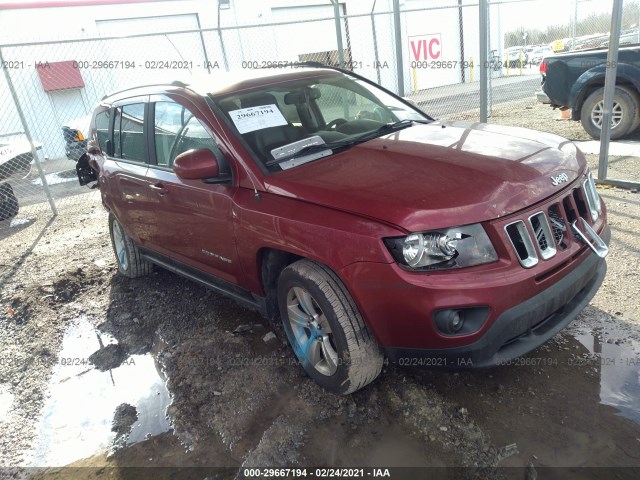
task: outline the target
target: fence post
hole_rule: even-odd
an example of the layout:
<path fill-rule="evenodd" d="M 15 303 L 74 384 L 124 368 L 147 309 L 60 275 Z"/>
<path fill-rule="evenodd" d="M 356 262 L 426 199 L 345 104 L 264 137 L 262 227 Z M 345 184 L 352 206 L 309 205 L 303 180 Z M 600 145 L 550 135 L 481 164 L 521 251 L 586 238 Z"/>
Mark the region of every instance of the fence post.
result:
<path fill-rule="evenodd" d="M 221 50 L 222 52 L 225 69 L 226 72 L 229 72 L 229 64 L 225 48 L 221 26 L 221 5 L 218 1 L 217 16 L 217 28 L 219 39 Z"/>
<path fill-rule="evenodd" d="M 197 26 L 198 26 L 200 41 L 203 50 L 204 60 L 207 68 L 207 72 L 210 74 L 211 73 L 210 62 L 202 29 L 200 22 L 199 16 L 196 14 Z"/>
<path fill-rule="evenodd" d="M 381 85 L 381 78 L 379 56 L 377 38 L 377 34 L 374 15 L 374 12 L 377 0 L 374 0 L 371 12 L 371 19 L 374 51 L 376 67 L 377 84 Z"/>
<path fill-rule="evenodd" d="M 16 93 L 13 83 L 9 74 L 9 69 L 3 68 L 4 75 L 17 112 L 26 137 L 31 149 L 31 153 L 36 166 L 47 198 L 53 215 L 57 216 L 58 212 L 43 170 L 39 160 L 38 153 L 33 141 L 27 122 Z M 2 51 L 0 47 L 0 64 L 4 65 L 4 59 Z"/>
<path fill-rule="evenodd" d="M 394 31 L 395 37 L 396 63 L 398 86 L 398 96 L 404 96 L 405 92 L 404 87 L 404 68 L 402 50 L 402 37 L 401 28 L 400 9 L 399 0 L 393 0 Z"/>
<path fill-rule="evenodd" d="M 458 0 L 458 17 L 459 27 L 460 49 L 460 54 L 461 76 L 461 82 L 466 84 L 466 74 L 465 69 L 463 66 L 465 63 L 464 35 L 463 7 L 462 0 Z"/>
<path fill-rule="evenodd" d="M 334 7 L 335 26 L 339 64 L 340 68 L 344 68 L 344 55 L 342 37 L 342 33 L 340 17 L 340 3 L 336 0 L 331 0 Z"/>
<path fill-rule="evenodd" d="M 488 116 L 488 77 L 487 64 L 488 42 L 488 26 L 487 22 L 488 16 L 488 0 L 479 0 L 479 37 L 480 87 L 480 122 L 487 122 Z"/>
<path fill-rule="evenodd" d="M 610 143 L 611 119 L 615 90 L 617 67 L 619 43 L 622 15 L 622 6 L 623 0 L 614 0 L 612 14 L 605 80 L 603 106 L 603 116 L 600 140 L 600 150 L 598 172 L 598 179 L 603 180 L 607 178 L 609 143 Z"/>

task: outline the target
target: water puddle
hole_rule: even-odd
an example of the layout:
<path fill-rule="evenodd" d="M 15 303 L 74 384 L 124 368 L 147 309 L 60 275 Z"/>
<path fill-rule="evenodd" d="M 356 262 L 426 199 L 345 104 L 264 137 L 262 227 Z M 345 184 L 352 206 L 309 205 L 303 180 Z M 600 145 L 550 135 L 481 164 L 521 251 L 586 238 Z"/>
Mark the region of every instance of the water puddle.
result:
<path fill-rule="evenodd" d="M 438 393 L 468 409 L 470 415 L 497 445 L 517 444 L 516 453 L 501 462 L 501 466 L 524 467 L 531 462 L 536 466 L 579 467 L 637 466 L 640 462 L 640 357 L 639 342 L 613 330 L 612 324 L 595 329 L 591 334 L 575 330 L 556 337 L 545 345 L 509 365 L 491 369 L 462 371 L 454 374 L 447 372 L 421 372 L 417 374 L 421 381 L 434 384 Z"/>
<path fill-rule="evenodd" d="M 159 373 L 152 354 L 126 356 L 112 337 L 98 331 L 84 319 L 67 329 L 62 344 L 62 349 L 54 367 L 41 417 L 37 426 L 35 447 L 30 457 L 30 466 L 61 466 L 112 449 L 115 440 L 122 446 L 142 441 L 147 437 L 168 431 L 170 427 L 165 412 L 171 400 L 164 380 Z M 114 415 L 117 410 L 127 412 L 131 415 L 120 415 L 114 425 Z M 113 426 L 122 433 L 117 440 Z M 89 361 L 90 356 L 95 365 Z"/>
<path fill-rule="evenodd" d="M 626 343 L 618 344 L 614 338 L 605 338 L 601 340 L 597 335 L 585 334 L 575 335 L 577 341 L 589 350 L 589 354 L 583 356 L 580 360 L 590 365 L 599 373 L 600 381 L 600 402 L 604 405 L 615 407 L 619 414 L 640 424 L 640 354 L 636 354 L 632 345 Z"/>

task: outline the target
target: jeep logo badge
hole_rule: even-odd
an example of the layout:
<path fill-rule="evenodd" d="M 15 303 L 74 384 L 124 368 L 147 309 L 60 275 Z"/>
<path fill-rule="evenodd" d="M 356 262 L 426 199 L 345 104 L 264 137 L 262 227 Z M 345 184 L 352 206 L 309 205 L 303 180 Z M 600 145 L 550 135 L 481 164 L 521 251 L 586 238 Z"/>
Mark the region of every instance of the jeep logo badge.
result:
<path fill-rule="evenodd" d="M 552 183 L 553 186 L 557 186 L 560 184 L 569 180 L 568 176 L 566 173 L 562 173 L 557 176 L 553 176 L 551 177 Z"/>

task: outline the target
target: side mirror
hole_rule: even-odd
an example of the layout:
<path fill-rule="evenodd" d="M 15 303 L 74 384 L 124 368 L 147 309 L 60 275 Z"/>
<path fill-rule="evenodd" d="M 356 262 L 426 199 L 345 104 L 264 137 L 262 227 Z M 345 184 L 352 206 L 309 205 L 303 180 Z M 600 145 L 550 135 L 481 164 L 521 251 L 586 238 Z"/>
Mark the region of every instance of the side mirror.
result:
<path fill-rule="evenodd" d="M 205 179 L 218 177 L 220 172 L 218 162 L 214 154 L 208 149 L 191 149 L 177 156 L 174 161 L 173 169 L 177 176 L 182 179 Z"/>

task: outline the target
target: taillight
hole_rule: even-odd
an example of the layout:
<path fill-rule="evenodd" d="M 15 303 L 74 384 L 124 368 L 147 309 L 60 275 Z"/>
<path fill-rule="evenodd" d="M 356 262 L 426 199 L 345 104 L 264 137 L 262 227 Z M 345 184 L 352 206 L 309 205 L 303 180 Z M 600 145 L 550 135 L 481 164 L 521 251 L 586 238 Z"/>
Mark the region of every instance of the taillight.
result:
<path fill-rule="evenodd" d="M 540 63 L 539 70 L 541 74 L 546 74 L 547 70 L 547 64 L 546 60 L 544 60 Z"/>

